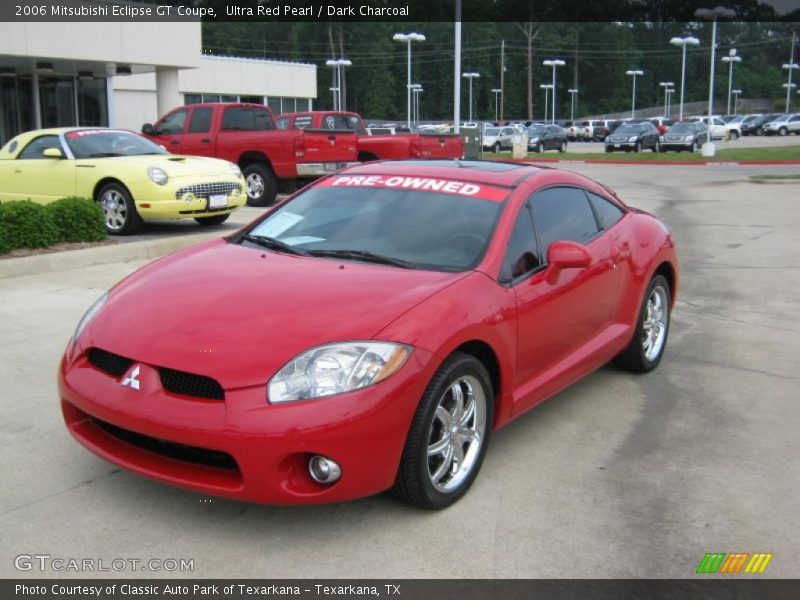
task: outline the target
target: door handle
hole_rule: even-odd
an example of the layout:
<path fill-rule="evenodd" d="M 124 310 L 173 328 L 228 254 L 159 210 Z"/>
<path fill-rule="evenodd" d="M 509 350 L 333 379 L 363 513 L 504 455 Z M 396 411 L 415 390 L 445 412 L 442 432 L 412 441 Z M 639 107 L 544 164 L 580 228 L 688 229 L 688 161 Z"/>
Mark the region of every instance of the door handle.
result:
<path fill-rule="evenodd" d="M 628 242 L 625 242 L 621 244 L 614 244 L 612 251 L 612 258 L 615 263 L 625 260 L 629 259 L 631 255 Z"/>
<path fill-rule="evenodd" d="M 336 136 L 330 135 L 328 138 L 329 141 L 334 141 L 336 140 Z"/>
<path fill-rule="evenodd" d="M 202 143 L 209 143 L 211 142 L 210 138 L 204 138 L 199 141 Z"/>
<path fill-rule="evenodd" d="M 171 140 L 170 143 L 172 145 L 177 145 L 181 143 L 177 140 Z"/>

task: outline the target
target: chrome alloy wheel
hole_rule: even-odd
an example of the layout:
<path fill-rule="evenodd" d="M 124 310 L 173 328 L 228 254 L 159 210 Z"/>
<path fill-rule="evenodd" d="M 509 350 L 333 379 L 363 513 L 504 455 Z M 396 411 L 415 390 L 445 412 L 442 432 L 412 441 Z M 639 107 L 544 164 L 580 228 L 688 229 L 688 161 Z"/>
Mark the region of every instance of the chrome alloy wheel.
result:
<path fill-rule="evenodd" d="M 265 186 L 264 179 L 257 173 L 251 173 L 246 177 L 247 192 L 248 196 L 253 199 L 258 198 L 263 194 Z"/>
<path fill-rule="evenodd" d="M 438 402 L 428 435 L 427 462 L 430 481 L 436 490 L 446 493 L 454 491 L 469 477 L 480 456 L 480 451 L 485 435 L 487 411 L 486 394 L 480 382 L 472 375 L 464 375 L 454 382 L 444 393 Z"/>
<path fill-rule="evenodd" d="M 124 227 L 128 219 L 130 207 L 128 206 L 126 198 L 117 190 L 113 189 L 109 189 L 102 194 L 100 199 L 100 203 L 105 214 L 105 219 L 106 227 L 112 231 L 119 231 Z"/>
<path fill-rule="evenodd" d="M 662 286 L 658 285 L 652 289 L 648 297 L 642 330 L 642 344 L 645 357 L 648 361 L 655 361 L 662 351 L 667 334 L 668 318 L 667 293 Z"/>

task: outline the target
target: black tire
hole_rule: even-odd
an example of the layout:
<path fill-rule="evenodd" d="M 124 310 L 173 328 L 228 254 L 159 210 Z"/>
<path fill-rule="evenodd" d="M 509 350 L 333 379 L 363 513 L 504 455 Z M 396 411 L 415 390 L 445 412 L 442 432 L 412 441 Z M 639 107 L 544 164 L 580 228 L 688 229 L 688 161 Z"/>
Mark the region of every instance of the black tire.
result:
<path fill-rule="evenodd" d="M 607 153 L 611 153 L 613 152 L 613 148 L 610 146 L 605 146 L 605 152 Z"/>
<path fill-rule="evenodd" d="M 634 152 L 639 153 L 642 151 L 642 145 L 640 141 L 637 141 L 634 150 Z"/>
<path fill-rule="evenodd" d="M 559 152 L 561 153 L 565 153 L 567 149 L 567 143 L 566 141 L 562 141 L 558 149 Z"/>
<path fill-rule="evenodd" d="M 141 226 L 143 221 L 137 211 L 134 200 L 125 186 L 118 182 L 110 182 L 99 189 L 95 200 L 99 203 L 105 214 L 105 225 L 108 235 L 126 235 L 136 232 Z"/>
<path fill-rule="evenodd" d="M 544 146 L 542 142 L 540 142 L 537 144 L 536 151 L 538 153 L 542 153 L 544 150 Z"/>
<path fill-rule="evenodd" d="M 738 132 L 734 130 L 733 129 L 730 133 L 730 139 L 733 140 L 737 140 L 740 136 Z"/>
<path fill-rule="evenodd" d="M 278 190 L 278 181 L 271 169 L 266 165 L 259 163 L 251 163 L 243 168 L 243 176 L 246 182 L 245 189 L 247 196 L 247 205 L 258 207 L 270 206 L 275 202 Z"/>
<path fill-rule="evenodd" d="M 494 153 L 500 153 L 502 149 L 501 145 L 498 141 L 494 146 Z"/>
<path fill-rule="evenodd" d="M 760 136 L 761 136 L 764 134 L 763 129 L 760 128 L 760 127 L 755 131 L 755 135 Z"/>
<path fill-rule="evenodd" d="M 786 136 L 788 133 L 788 131 L 786 127 L 781 127 L 778 132 L 780 136 Z"/>
<path fill-rule="evenodd" d="M 667 280 L 661 275 L 656 275 L 650 281 L 637 317 L 637 322 L 634 334 L 628 346 L 618 356 L 613 359 L 614 364 L 631 372 L 642 373 L 648 372 L 657 367 L 663 355 L 667 344 L 670 322 L 671 291 Z M 656 356 L 648 358 L 643 345 L 643 340 L 645 333 L 645 323 L 648 310 L 648 303 L 652 295 L 657 288 L 663 290 L 663 308 L 666 312 L 666 324 L 663 329 L 663 340 Z"/>
<path fill-rule="evenodd" d="M 408 434 L 393 491 L 403 501 L 419 507 L 434 510 L 442 509 L 453 504 L 466 493 L 474 481 L 481 467 L 489 442 L 492 428 L 494 403 L 490 377 L 484 365 L 470 354 L 454 353 L 439 368 L 426 389 L 417 409 Z M 436 430 L 436 409 L 455 383 L 468 376 L 481 387 L 485 398 L 484 432 L 469 469 L 454 489 L 443 492 L 434 486 L 430 472 L 431 462 L 436 457 L 428 458 L 428 448 L 432 435 Z"/>
<path fill-rule="evenodd" d="M 209 216 L 207 217 L 198 217 L 194 220 L 201 225 L 206 226 L 212 226 L 219 225 L 227 221 L 230 216 L 230 212 L 226 214 Z"/>
<path fill-rule="evenodd" d="M 697 151 L 698 147 L 697 143 L 694 141 L 693 141 L 689 150 L 689 151 L 693 153 Z"/>

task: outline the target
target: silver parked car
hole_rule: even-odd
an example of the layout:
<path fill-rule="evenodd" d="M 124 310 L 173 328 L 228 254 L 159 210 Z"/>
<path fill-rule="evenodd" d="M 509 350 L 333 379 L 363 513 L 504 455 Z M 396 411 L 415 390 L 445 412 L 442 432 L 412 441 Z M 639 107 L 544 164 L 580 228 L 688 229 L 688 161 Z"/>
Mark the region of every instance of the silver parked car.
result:
<path fill-rule="evenodd" d="M 516 133 L 514 128 L 510 126 L 494 127 L 484 128 L 483 135 L 482 145 L 484 149 L 496 152 L 506 149 L 511 149 L 513 144 L 513 138 Z"/>
<path fill-rule="evenodd" d="M 779 135 L 784 136 L 792 133 L 800 135 L 800 114 L 794 113 L 796 114 L 784 114 L 771 121 L 764 124 L 763 126 L 763 130 L 766 135 Z"/>

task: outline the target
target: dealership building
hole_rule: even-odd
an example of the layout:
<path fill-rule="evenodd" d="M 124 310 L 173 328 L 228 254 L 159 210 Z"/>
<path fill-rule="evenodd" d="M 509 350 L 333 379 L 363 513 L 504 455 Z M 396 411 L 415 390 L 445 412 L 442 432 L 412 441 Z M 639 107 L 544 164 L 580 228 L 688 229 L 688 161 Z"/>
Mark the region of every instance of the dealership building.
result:
<path fill-rule="evenodd" d="M 201 40 L 201 24 L 197 22 L 79 22 L 72 23 L 38 22 L 18 23 L 2 22 L 0 26 L 0 146 L 19 132 L 46 127 L 69 126 L 108 126 L 139 130 L 143 122 L 151 122 L 178 105 L 199 102 L 254 102 L 268 104 L 275 113 L 312 109 L 317 94 L 316 66 L 312 64 L 203 55 Z"/>

